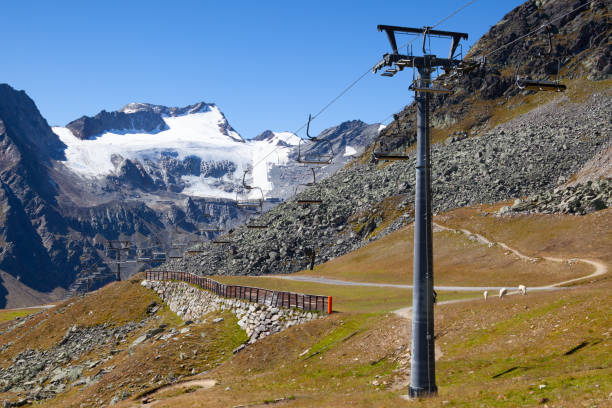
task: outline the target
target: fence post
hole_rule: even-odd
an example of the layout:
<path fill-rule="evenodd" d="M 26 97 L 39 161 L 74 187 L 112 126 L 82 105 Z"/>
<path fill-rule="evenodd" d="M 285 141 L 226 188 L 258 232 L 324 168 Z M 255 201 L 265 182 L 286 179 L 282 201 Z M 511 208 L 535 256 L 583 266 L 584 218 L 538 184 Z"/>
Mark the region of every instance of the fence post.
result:
<path fill-rule="evenodd" d="M 332 313 L 332 296 L 329 296 L 328 299 L 328 309 L 327 313 L 330 314 Z"/>

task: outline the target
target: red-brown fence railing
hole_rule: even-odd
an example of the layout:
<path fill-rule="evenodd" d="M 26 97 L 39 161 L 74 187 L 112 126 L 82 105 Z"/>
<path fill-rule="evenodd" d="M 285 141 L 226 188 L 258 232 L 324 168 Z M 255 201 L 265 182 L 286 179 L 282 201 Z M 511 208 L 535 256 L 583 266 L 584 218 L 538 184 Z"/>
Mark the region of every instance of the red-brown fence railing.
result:
<path fill-rule="evenodd" d="M 228 298 L 236 298 L 270 306 L 290 308 L 295 308 L 307 311 L 317 311 L 323 313 L 331 313 L 332 309 L 332 296 L 327 296 L 303 294 L 290 292 L 278 291 L 254 287 L 235 285 L 226 285 L 209 278 L 185 272 L 158 270 L 146 270 L 146 280 L 176 280 L 185 282 L 199 286 L 216 294 Z"/>

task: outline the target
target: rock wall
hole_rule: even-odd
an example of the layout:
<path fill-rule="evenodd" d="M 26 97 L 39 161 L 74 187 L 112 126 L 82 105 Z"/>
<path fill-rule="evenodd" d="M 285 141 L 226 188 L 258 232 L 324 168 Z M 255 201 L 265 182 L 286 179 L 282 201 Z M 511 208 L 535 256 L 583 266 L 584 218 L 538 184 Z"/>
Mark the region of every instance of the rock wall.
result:
<path fill-rule="evenodd" d="M 271 334 L 279 332 L 288 328 L 323 316 L 316 312 L 309 312 L 293 309 L 273 307 L 240 299 L 233 299 L 220 297 L 209 291 L 200 289 L 184 282 L 159 281 L 143 280 L 141 284 L 157 293 L 173 312 L 185 320 L 196 320 L 211 312 L 228 310 L 235 314 L 239 320 L 238 325 L 246 331 L 250 344 Z"/>

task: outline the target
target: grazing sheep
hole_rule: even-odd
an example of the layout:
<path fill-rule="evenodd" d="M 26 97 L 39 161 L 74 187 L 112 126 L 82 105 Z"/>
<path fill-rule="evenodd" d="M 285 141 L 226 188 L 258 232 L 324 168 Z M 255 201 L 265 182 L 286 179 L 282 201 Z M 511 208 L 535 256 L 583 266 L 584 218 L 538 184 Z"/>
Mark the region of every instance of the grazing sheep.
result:
<path fill-rule="evenodd" d="M 521 284 L 521 285 L 518 286 L 518 288 L 519 292 L 523 295 L 526 295 L 526 286 Z"/>
<path fill-rule="evenodd" d="M 488 291 L 485 290 L 483 294 L 484 296 L 484 300 L 486 301 L 488 297 Z"/>
<path fill-rule="evenodd" d="M 503 298 L 503 296 L 507 294 L 507 288 L 501 288 L 499 291 L 499 298 Z"/>

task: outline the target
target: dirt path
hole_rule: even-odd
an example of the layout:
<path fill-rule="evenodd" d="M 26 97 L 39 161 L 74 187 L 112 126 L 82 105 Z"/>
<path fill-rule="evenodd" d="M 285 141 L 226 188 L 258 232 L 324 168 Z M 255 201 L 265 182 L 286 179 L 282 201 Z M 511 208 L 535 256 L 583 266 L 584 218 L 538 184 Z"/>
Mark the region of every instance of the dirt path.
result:
<path fill-rule="evenodd" d="M 579 281 L 599 276 L 608 272 L 608 268 L 606 264 L 593 260 L 578 258 L 566 259 L 551 257 L 533 257 L 526 255 L 502 242 L 494 242 L 481 235 L 465 229 L 454 229 L 434 223 L 434 228 L 438 231 L 449 231 L 462 233 L 470 237 L 483 244 L 490 246 L 499 246 L 523 260 L 534 262 L 541 260 L 545 260 L 559 263 L 570 262 L 582 262 L 593 266 L 594 272 L 588 275 L 544 286 L 529 287 L 528 291 L 541 291 L 560 290 L 565 285 Z M 412 289 L 413 285 L 347 281 L 336 279 L 303 275 L 298 276 L 292 275 L 277 275 L 269 277 L 274 278 L 325 284 L 333 285 L 350 286 L 393 287 L 393 288 Z M 445 291 L 480 292 L 486 291 L 498 291 L 506 286 L 433 286 L 437 291 Z M 466 299 L 452 300 L 439 302 L 438 305 L 468 301 L 476 298 L 470 298 Z M 410 308 L 404 308 L 395 312 L 402 316 L 408 313 Z M 513 294 L 518 293 L 518 290 L 510 290 L 507 294 Z"/>
<path fill-rule="evenodd" d="M 145 404 L 149 407 L 154 407 L 160 404 L 168 403 L 164 400 L 156 400 L 154 395 L 159 395 L 160 393 L 174 390 L 187 389 L 194 389 L 194 391 L 198 389 L 207 389 L 211 388 L 217 384 L 217 381 L 212 379 L 199 379 L 195 380 L 187 381 L 172 385 L 168 385 L 160 388 L 156 390 L 141 401 L 141 404 Z"/>
<path fill-rule="evenodd" d="M 502 242 L 493 242 L 481 235 L 465 229 L 454 229 L 443 226 L 437 223 L 433 223 L 434 227 L 439 230 L 443 230 L 463 233 L 469 237 L 474 237 L 477 241 L 490 246 L 497 245 L 512 253 L 521 259 L 529 261 L 536 262 L 542 259 L 548 261 L 560 263 L 566 263 L 579 262 L 586 263 L 594 267 L 594 272 L 586 276 L 576 278 L 560 282 L 545 286 L 530 288 L 530 290 L 542 290 L 559 287 L 571 283 L 582 280 L 591 278 L 602 275 L 608 272 L 608 267 L 603 263 L 598 261 L 580 258 L 567 259 L 552 257 L 531 257 L 526 255 Z"/>

